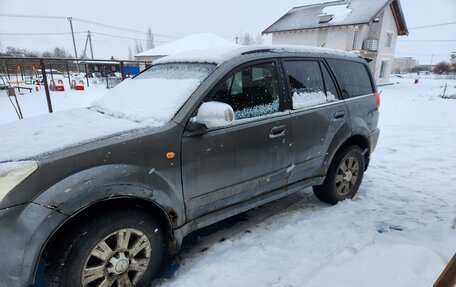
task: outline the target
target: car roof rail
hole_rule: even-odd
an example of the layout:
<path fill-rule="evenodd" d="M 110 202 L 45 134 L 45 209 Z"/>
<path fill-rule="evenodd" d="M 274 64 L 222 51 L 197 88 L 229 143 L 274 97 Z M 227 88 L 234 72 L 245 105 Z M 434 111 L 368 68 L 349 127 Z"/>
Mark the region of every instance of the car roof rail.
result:
<path fill-rule="evenodd" d="M 267 49 L 256 49 L 248 51 L 241 53 L 241 55 L 246 55 L 260 53 L 265 53 L 274 52 L 274 50 L 269 48 L 265 48 Z"/>

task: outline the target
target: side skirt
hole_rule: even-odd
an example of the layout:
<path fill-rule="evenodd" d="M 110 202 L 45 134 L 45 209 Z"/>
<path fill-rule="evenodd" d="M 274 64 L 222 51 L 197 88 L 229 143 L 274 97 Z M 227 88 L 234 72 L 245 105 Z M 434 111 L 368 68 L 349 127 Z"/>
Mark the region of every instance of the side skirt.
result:
<path fill-rule="evenodd" d="M 180 246 L 184 237 L 194 231 L 233 216 L 265 204 L 284 197 L 305 188 L 323 184 L 325 177 L 315 177 L 298 182 L 277 190 L 267 193 L 255 198 L 250 199 L 244 202 L 230 206 L 220 210 L 204 215 L 189 222 L 179 228 L 174 230 L 174 237 Z"/>

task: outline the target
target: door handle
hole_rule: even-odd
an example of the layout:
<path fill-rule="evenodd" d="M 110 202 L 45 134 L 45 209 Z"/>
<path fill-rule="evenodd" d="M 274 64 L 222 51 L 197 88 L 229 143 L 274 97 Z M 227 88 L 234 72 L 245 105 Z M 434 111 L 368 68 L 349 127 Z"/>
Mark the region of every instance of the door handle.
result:
<path fill-rule="evenodd" d="M 269 138 L 271 139 L 275 138 L 282 137 L 285 135 L 286 130 L 286 126 L 284 125 L 280 126 L 277 126 L 272 128 L 269 134 Z"/>
<path fill-rule="evenodd" d="M 343 119 L 345 116 L 345 111 L 339 111 L 335 113 L 334 118 L 337 119 Z"/>

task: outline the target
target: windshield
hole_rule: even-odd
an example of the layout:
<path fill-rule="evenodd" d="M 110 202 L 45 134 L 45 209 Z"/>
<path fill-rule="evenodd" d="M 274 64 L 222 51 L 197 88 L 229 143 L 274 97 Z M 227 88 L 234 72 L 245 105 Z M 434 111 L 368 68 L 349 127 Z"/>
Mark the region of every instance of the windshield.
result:
<path fill-rule="evenodd" d="M 149 125 L 160 126 L 171 120 L 192 94 L 217 66 L 209 64 L 183 64 L 169 64 L 152 66 L 152 67 L 130 80 L 126 80 L 117 86 L 106 95 L 92 105 L 97 111 L 118 118 L 123 118 L 137 122 L 146 123 Z"/>
<path fill-rule="evenodd" d="M 211 64 L 191 64 L 180 63 L 176 64 L 166 64 L 153 66 L 145 71 L 134 78 L 134 80 L 141 79 L 153 79 L 151 78 L 159 79 L 178 80 L 193 79 L 197 79 L 202 81 L 207 78 L 210 73 L 215 69 L 215 65 Z"/>

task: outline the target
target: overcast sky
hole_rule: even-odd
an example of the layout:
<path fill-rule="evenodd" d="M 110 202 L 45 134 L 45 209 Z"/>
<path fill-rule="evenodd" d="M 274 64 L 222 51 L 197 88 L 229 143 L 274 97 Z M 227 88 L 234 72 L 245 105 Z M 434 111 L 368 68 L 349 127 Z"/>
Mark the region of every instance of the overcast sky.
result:
<path fill-rule="evenodd" d="M 150 26 L 155 34 L 155 44 L 158 45 L 188 34 L 200 32 L 212 32 L 233 41 L 236 35 L 248 32 L 257 34 L 261 32 L 293 7 L 327 1 L 321 0 L 285 0 L 275 1 L 253 0 L 233 0 L 229 1 L 197 0 L 190 1 L 156 0 L 141 1 L 135 0 L 112 0 L 108 1 L 92 0 L 64 1 L 60 0 L 0 0 L 0 13 L 9 13 L 45 16 L 59 16 L 79 18 L 146 32 Z M 14 46 L 39 51 L 50 50 L 57 46 L 64 48 L 74 54 L 70 34 L 46 36 L 25 36 L 3 35 L 7 33 L 68 33 L 70 28 L 67 19 L 33 19 L 0 17 L 0 39 L 1 47 Z M 432 58 L 434 63 L 448 59 L 451 52 L 456 51 L 456 25 L 451 25 L 424 29 L 410 29 L 409 37 L 400 37 L 396 51 L 396 57 L 411 56 L 417 58 L 421 64 L 429 64 Z M 414 27 L 452 22 L 456 22 L 456 0 L 401 0 L 408 27 Z M 135 40 L 115 38 L 94 34 L 93 39 L 95 58 L 108 58 L 112 55 L 118 58 L 127 58 L 129 46 L 134 47 Z M 107 28 L 81 22 L 74 21 L 75 32 L 91 31 L 105 34 L 142 39 L 146 38 L 145 34 Z M 77 33 L 76 38 L 79 54 L 83 50 L 85 42 L 85 34 Z M 415 42 L 418 40 L 455 40 L 444 42 Z"/>

